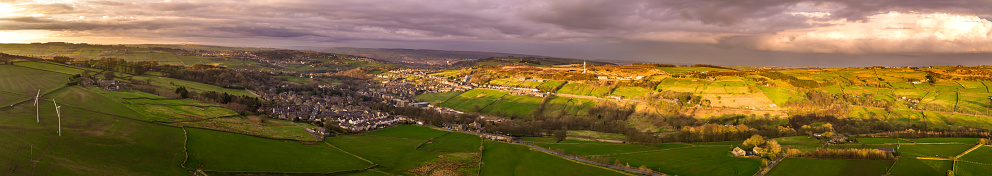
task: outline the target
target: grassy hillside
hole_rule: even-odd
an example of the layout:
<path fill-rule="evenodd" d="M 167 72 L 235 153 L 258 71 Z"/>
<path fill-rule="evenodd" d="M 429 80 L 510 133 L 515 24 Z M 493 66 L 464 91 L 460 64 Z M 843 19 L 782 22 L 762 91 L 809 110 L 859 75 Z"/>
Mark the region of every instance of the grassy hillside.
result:
<path fill-rule="evenodd" d="M 363 169 L 373 165 L 370 163 L 320 142 L 308 144 L 302 144 L 297 142 L 272 140 L 250 136 L 207 130 L 188 128 L 187 132 L 189 137 L 188 144 L 190 158 L 187 167 L 199 167 L 205 170 L 229 172 L 286 172 L 309 173 L 329 173 Z"/>
<path fill-rule="evenodd" d="M 183 162 L 183 131 L 178 128 L 110 116 L 98 112 L 62 105 L 61 136 L 58 135 L 58 121 L 54 106 L 50 99 L 55 97 L 47 97 L 40 103 L 41 123 L 35 121 L 35 108 L 29 104 L 17 106 L 12 109 L 0 111 L 0 140 L 5 141 L 0 144 L 0 168 L 5 168 L 0 172 L 4 175 L 192 175 L 178 166 Z"/>

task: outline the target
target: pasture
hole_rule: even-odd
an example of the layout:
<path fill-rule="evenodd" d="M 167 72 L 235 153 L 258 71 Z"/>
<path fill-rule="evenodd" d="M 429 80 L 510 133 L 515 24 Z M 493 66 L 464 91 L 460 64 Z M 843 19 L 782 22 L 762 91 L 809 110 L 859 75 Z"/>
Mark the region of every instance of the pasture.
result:
<path fill-rule="evenodd" d="M 211 129 L 228 132 L 280 139 L 287 139 L 305 141 L 318 141 L 320 140 L 304 130 L 306 128 L 317 128 L 311 124 L 279 120 L 264 119 L 261 117 L 252 117 L 232 116 L 234 117 L 214 118 L 204 120 L 177 122 L 168 123 L 169 125 L 178 126 L 195 127 Z"/>
<path fill-rule="evenodd" d="M 906 175 L 918 175 L 922 176 L 929 175 L 945 175 L 950 170 L 952 170 L 953 161 L 941 160 L 930 160 L 907 158 L 900 158 L 894 165 L 889 172 L 893 175 L 901 176 Z"/>
<path fill-rule="evenodd" d="M 449 99 L 440 105 L 441 106 L 450 108 L 462 111 L 477 112 L 488 106 L 496 101 L 500 98 L 507 94 L 507 92 L 500 91 L 496 90 L 484 89 L 472 89 Z"/>
<path fill-rule="evenodd" d="M 437 137 L 449 133 L 444 131 L 435 130 L 428 127 L 413 125 L 398 125 L 398 126 L 367 132 L 365 134 L 370 134 L 387 136 L 407 138 L 424 139 L 429 139 Z"/>
<path fill-rule="evenodd" d="M 954 170 L 954 176 L 985 176 L 992 172 L 992 168 L 989 164 L 985 163 L 962 162 L 958 162 Z"/>
<path fill-rule="evenodd" d="M 61 136 L 58 135 L 58 121 L 54 106 L 51 99 L 47 97 L 40 102 L 41 122 L 36 122 L 35 107 L 25 104 L 0 112 L 0 141 L 0 151 L 5 151 L 0 157 L 0 175 L 191 175 L 178 165 L 183 162 L 183 131 L 178 128 L 110 116 L 84 109 L 67 106 L 61 107 Z"/>
<path fill-rule="evenodd" d="M 959 158 L 958 159 L 962 161 L 966 161 L 975 162 L 979 163 L 992 164 L 992 151 L 992 147 L 988 146 L 982 146 L 964 155 Z"/>
<path fill-rule="evenodd" d="M 28 97 L 32 98 L 37 94 L 39 89 L 44 93 L 54 90 L 66 84 L 70 75 L 61 73 L 30 68 L 12 65 L 0 65 L 0 91 L 12 94 L 20 95 L 15 97 L 5 97 L 8 98 L 19 98 Z"/>
<path fill-rule="evenodd" d="M 72 66 L 68 66 L 61 64 L 57 63 L 49 62 L 29 61 L 31 62 L 15 62 L 14 65 L 31 68 L 56 72 L 73 75 L 82 73 L 86 70 L 90 71 L 94 74 L 102 72 L 102 70 L 90 68 L 81 68 Z"/>
<path fill-rule="evenodd" d="M 645 96 L 648 93 L 653 91 L 652 89 L 640 87 L 618 87 L 610 94 L 613 96 L 621 96 L 625 98 L 636 98 Z"/>
<path fill-rule="evenodd" d="M 141 114 L 143 116 L 138 116 L 139 120 L 171 122 L 179 121 L 196 120 L 237 115 L 234 111 L 217 106 L 189 99 L 171 99 L 139 91 L 105 91 L 98 88 L 90 87 L 89 90 L 114 101 L 122 102 L 126 106 Z"/>
<path fill-rule="evenodd" d="M 421 101 L 430 103 L 432 105 L 439 105 L 451 98 L 457 96 L 464 92 L 456 91 L 451 91 L 453 92 L 430 93 L 429 93 L 418 95 L 414 98 L 418 101 Z"/>
<path fill-rule="evenodd" d="M 853 160 L 831 159 L 790 158 L 785 158 L 766 175 L 772 176 L 779 176 L 794 175 L 798 173 L 809 176 L 838 176 L 861 175 L 881 175 L 885 174 L 887 169 L 892 165 L 892 161 L 882 160 Z"/>
<path fill-rule="evenodd" d="M 596 100 L 591 99 L 577 98 L 556 96 L 552 96 L 546 104 L 543 112 L 544 115 L 552 116 L 575 115 L 580 116 L 587 115 L 589 110 L 596 105 Z"/>
<path fill-rule="evenodd" d="M 507 95 L 503 96 L 496 101 L 482 109 L 480 112 L 486 114 L 499 114 L 504 117 L 508 116 L 513 117 L 529 117 L 533 113 L 541 103 L 543 97 L 538 97 L 523 95 Z"/>
<path fill-rule="evenodd" d="M 597 166 L 593 166 L 568 160 L 549 154 L 533 150 L 526 146 L 518 144 L 510 144 L 492 141 L 484 141 L 485 148 L 482 154 L 482 160 L 484 164 L 482 166 L 481 175 L 536 175 L 559 176 L 592 175 L 623 175 L 620 172 L 606 169 Z"/>
<path fill-rule="evenodd" d="M 905 144 L 900 146 L 898 150 L 901 154 L 901 156 L 914 157 L 944 157 L 944 158 L 956 156 L 973 147 L 975 145 L 971 144 L 966 145 L 964 144 L 927 144 L 905 145 Z"/>
<path fill-rule="evenodd" d="M 602 86 L 598 86 L 575 82 L 569 82 L 563 86 L 555 93 L 564 94 L 581 95 L 588 96 L 592 96 L 601 97 L 610 95 L 610 87 Z"/>
<path fill-rule="evenodd" d="M 334 137 L 324 138 L 328 143 L 348 152 L 370 160 L 380 166 L 381 171 L 397 174 L 408 174 L 409 170 L 432 164 L 443 163 L 448 163 L 458 168 L 446 168 L 449 170 L 456 170 L 462 173 L 476 173 L 479 165 L 465 159 L 476 155 L 473 153 L 463 153 L 433 152 L 415 149 L 428 140 L 426 139 L 403 138 L 390 136 L 370 135 L 358 136 L 354 135 L 344 135 Z M 462 156 L 460 157 L 448 157 L 450 156 Z"/>
<path fill-rule="evenodd" d="M 563 150 L 565 153 L 583 156 L 596 155 L 616 155 L 625 153 L 629 153 L 660 150 L 687 147 L 691 145 L 678 143 L 662 144 L 655 146 L 648 146 L 629 144 L 599 143 L 564 143 L 568 141 L 563 141 L 563 143 L 534 143 L 535 145 L 554 150 Z"/>
<path fill-rule="evenodd" d="M 687 176 L 706 175 L 752 175 L 758 171 L 761 164 L 758 160 L 747 158 L 739 158 L 731 156 L 730 151 L 733 147 L 725 146 L 698 146 L 696 147 L 628 154 L 612 155 L 610 158 L 616 159 L 633 167 L 638 167 L 643 165 L 651 169 L 662 173 Z"/>
<path fill-rule="evenodd" d="M 482 144 L 482 139 L 478 136 L 470 134 L 462 133 L 452 132 L 446 134 L 431 141 L 421 146 L 419 149 L 424 150 L 433 151 L 456 152 L 479 152 Z"/>
<path fill-rule="evenodd" d="M 146 81 L 150 84 L 160 88 L 159 92 L 160 91 L 173 91 L 177 88 L 181 86 L 186 87 L 189 91 L 194 92 L 200 92 L 211 91 L 227 93 L 233 96 L 239 96 L 258 97 L 243 89 L 230 89 L 208 84 L 171 78 L 148 75 L 143 75 L 141 76 L 135 76 L 134 79 Z"/>
<path fill-rule="evenodd" d="M 186 166 L 193 168 L 199 167 L 205 170 L 212 171 L 235 172 L 275 172 L 298 173 L 330 173 L 351 170 L 363 169 L 372 166 L 372 164 L 320 142 L 309 144 L 304 144 L 292 141 L 273 140 L 238 134 L 191 128 L 187 128 L 188 140 L 189 161 Z"/>

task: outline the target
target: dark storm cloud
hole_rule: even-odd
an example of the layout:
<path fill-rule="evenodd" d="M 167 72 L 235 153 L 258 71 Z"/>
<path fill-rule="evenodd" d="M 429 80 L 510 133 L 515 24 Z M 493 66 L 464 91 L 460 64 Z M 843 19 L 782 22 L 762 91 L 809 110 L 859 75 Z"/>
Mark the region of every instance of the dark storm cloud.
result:
<path fill-rule="evenodd" d="M 792 30 L 806 30 L 869 21 L 871 16 L 892 11 L 929 13 L 933 12 L 978 16 L 987 21 L 992 14 L 992 0 L 814 0 L 808 1 L 786 0 L 516 0 L 490 1 L 436 0 L 425 1 L 407 0 L 334 0 L 330 1 L 284 0 L 241 1 L 235 0 L 147 1 L 124 1 L 102 0 L 56 3 L 39 3 L 22 0 L 1 0 L 24 10 L 14 15 L 0 15 L 0 30 L 45 30 L 59 32 L 61 36 L 133 37 L 145 40 L 180 38 L 193 42 L 212 42 L 218 39 L 236 44 L 271 46 L 272 41 L 339 44 L 370 42 L 385 47 L 419 47 L 424 46 L 451 47 L 474 46 L 463 50 L 486 50 L 494 48 L 515 48 L 502 45 L 529 46 L 518 50 L 549 48 L 549 55 L 568 55 L 570 50 L 582 50 L 586 48 L 565 49 L 569 47 L 618 46 L 631 47 L 625 44 L 648 42 L 667 42 L 666 47 L 681 43 L 701 44 L 712 48 L 772 51 L 795 51 L 778 49 L 778 45 L 793 44 L 792 48 L 814 47 L 827 49 L 795 52 L 844 52 L 852 49 L 890 51 L 872 47 L 874 43 L 860 43 L 855 46 L 836 46 L 829 42 L 782 35 Z M 603 50 L 604 54 L 595 57 L 605 57 L 621 50 Z M 926 48 L 926 41 L 922 41 L 910 48 Z M 960 45 L 981 45 L 983 42 L 971 42 Z M 786 42 L 769 45 L 769 41 Z M 985 51 L 982 47 L 971 47 L 976 50 Z M 992 31 L 980 31 L 990 36 Z"/>

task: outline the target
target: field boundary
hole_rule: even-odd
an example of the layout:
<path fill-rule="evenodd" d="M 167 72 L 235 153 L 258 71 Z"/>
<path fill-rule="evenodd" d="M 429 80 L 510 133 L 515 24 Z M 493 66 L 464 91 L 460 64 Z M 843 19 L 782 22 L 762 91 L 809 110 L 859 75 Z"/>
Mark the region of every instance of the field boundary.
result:
<path fill-rule="evenodd" d="M 454 152 L 452 151 L 434 150 L 429 150 L 421 149 L 421 147 L 429 143 L 433 143 L 434 140 L 441 137 L 446 136 L 449 134 L 453 133 L 449 131 L 449 132 L 446 133 L 442 135 L 431 138 L 417 146 L 415 149 L 417 150 L 433 152 Z"/>
<path fill-rule="evenodd" d="M 521 144 L 528 146 L 532 149 L 536 149 L 541 152 L 547 154 L 552 155 L 564 159 L 577 163 L 585 165 L 599 168 L 604 169 L 623 174 L 624 175 L 634 176 L 634 174 L 616 170 L 609 165 L 586 160 L 575 157 L 570 156 L 566 158 L 566 155 L 557 153 L 545 148 L 527 143 L 517 141 Z M 633 170 L 640 171 L 635 169 L 629 168 L 631 170 L 623 169 L 629 171 Z M 659 175 L 652 172 L 648 172 L 652 175 Z M 645 173 L 639 173 L 642 174 L 647 174 Z M 665 175 L 664 173 L 660 175 Z"/>
<path fill-rule="evenodd" d="M 184 128 L 186 127 L 182 127 L 182 129 L 184 133 L 184 155 L 185 156 L 183 162 L 179 165 L 183 168 L 187 170 L 190 170 L 185 166 L 189 158 L 188 145 L 188 134 L 186 129 Z"/>
<path fill-rule="evenodd" d="M 979 145 L 976 145 L 968 150 L 967 150 L 964 152 L 954 157 L 956 161 L 956 158 L 959 158 L 971 152 L 972 151 L 977 149 L 985 145 L 981 144 L 977 144 Z"/>
<path fill-rule="evenodd" d="M 697 147 L 699 147 L 695 145 L 689 144 L 691 146 L 689 146 L 674 148 L 663 149 L 655 150 L 640 151 L 634 152 L 618 153 L 599 155 L 588 155 L 591 156 L 607 156 L 626 155 L 631 154 L 646 153 L 651 152 L 666 151 L 670 150 L 683 149 Z"/>
<path fill-rule="evenodd" d="M 363 161 L 370 162 L 368 163 L 375 165 L 379 165 L 369 160 L 364 158 L 357 155 L 355 155 L 349 152 L 339 148 L 325 141 L 322 143 L 324 143 L 329 146 L 345 153 L 363 160 Z"/>

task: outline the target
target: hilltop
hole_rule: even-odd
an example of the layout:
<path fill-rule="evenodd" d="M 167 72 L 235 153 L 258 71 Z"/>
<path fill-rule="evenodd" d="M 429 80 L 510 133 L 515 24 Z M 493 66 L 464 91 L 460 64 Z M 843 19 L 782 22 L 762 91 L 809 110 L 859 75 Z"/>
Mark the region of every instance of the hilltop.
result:
<path fill-rule="evenodd" d="M 433 66 L 446 65 L 450 62 L 456 62 L 462 60 L 469 60 L 496 57 L 524 57 L 547 58 L 543 56 L 520 54 L 473 51 L 455 51 L 441 50 L 419 49 L 403 49 L 381 48 L 361 48 L 339 47 L 333 47 L 319 50 L 328 52 L 362 56 L 373 58 L 396 63 L 420 65 L 429 65 Z"/>

